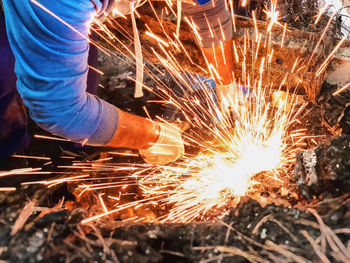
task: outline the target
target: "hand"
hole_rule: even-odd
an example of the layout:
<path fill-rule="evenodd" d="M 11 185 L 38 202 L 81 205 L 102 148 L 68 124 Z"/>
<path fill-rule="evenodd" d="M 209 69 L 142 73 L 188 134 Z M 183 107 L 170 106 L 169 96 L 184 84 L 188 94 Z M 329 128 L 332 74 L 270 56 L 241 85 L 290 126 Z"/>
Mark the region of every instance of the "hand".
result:
<path fill-rule="evenodd" d="M 154 165 L 164 165 L 175 161 L 183 156 L 184 152 L 184 145 L 182 137 L 182 133 L 189 128 L 188 124 L 179 125 L 175 124 L 160 123 L 159 125 L 160 127 L 158 140 L 154 143 L 147 149 L 139 150 L 140 154 L 147 163 Z"/>
<path fill-rule="evenodd" d="M 114 17 L 124 16 L 129 14 L 132 12 L 139 6 L 140 2 L 139 0 L 116 0 L 116 1 L 113 8 L 112 13 Z"/>

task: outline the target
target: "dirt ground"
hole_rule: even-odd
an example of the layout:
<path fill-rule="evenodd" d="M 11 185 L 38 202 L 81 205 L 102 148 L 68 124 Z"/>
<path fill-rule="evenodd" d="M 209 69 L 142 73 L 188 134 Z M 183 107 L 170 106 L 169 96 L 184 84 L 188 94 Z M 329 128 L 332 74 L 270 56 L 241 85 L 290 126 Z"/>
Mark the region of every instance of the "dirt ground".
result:
<path fill-rule="evenodd" d="M 321 258 L 327 257 L 332 262 L 347 262 L 349 250 L 349 194 L 334 198 L 328 197 L 321 201 L 299 204 L 292 208 L 270 205 L 263 208 L 257 202 L 250 199 L 242 200 L 241 204 L 215 223 L 167 224 L 123 223 L 106 218 L 95 224 L 80 225 L 80 221 L 84 216 L 84 210 L 79 208 L 71 211 L 65 209 L 49 210 L 46 215 L 37 216 L 46 212 L 34 198 L 36 209 L 19 232 L 11 235 L 11 229 L 25 203 L 25 199 L 32 195 L 49 197 L 44 189 L 29 188 L 21 189 L 21 193 L 13 193 L 7 196 L 1 195 L 0 211 L 1 219 L 0 225 L 1 235 L 0 243 L 1 257 L 6 262 L 177 262 L 319 262 Z"/>

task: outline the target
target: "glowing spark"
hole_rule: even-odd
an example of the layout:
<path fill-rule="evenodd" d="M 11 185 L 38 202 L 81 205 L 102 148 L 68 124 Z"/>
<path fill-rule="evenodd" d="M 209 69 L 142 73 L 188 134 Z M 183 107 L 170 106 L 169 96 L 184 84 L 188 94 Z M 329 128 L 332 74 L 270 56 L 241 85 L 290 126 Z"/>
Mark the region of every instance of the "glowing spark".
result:
<path fill-rule="evenodd" d="M 258 37 L 259 33 L 256 19 L 255 12 L 253 11 L 252 13 L 254 24 L 256 39 L 256 43 L 258 41 Z"/>
<path fill-rule="evenodd" d="M 0 187 L 0 192 L 5 192 L 16 191 L 16 188 L 14 187 Z"/>
<path fill-rule="evenodd" d="M 133 207 L 136 205 L 137 205 L 141 202 L 139 201 L 134 201 L 136 202 L 131 202 L 120 206 L 117 208 L 113 210 L 108 211 L 101 214 L 99 214 L 89 218 L 82 221 L 80 222 L 83 224 L 85 224 L 98 219 L 105 216 L 110 215 L 122 210 Z M 154 197 L 150 198 L 141 200 L 144 202 L 154 199 L 157 199 Z"/>
<path fill-rule="evenodd" d="M 104 76 L 104 72 L 101 71 L 97 69 L 96 68 L 89 65 L 88 67 L 102 76 L 103 74 Z"/>
<path fill-rule="evenodd" d="M 239 59 L 237 50 L 236 45 L 234 40 L 233 39 L 233 44 L 235 59 L 237 63 L 239 63 Z"/>
<path fill-rule="evenodd" d="M 343 38 L 342 38 L 333 50 L 326 59 L 320 67 L 316 73 L 316 76 L 319 76 L 326 68 L 336 52 L 341 46 L 347 38 L 345 37 Z"/>
<path fill-rule="evenodd" d="M 263 57 L 261 63 L 260 69 L 260 73 L 261 75 L 264 71 L 265 61 L 265 57 Z"/>
<path fill-rule="evenodd" d="M 69 141 L 71 140 L 55 137 L 50 136 L 38 135 L 34 135 L 35 138 L 44 139 L 50 140 L 63 141 Z"/>
<path fill-rule="evenodd" d="M 335 96 L 338 95 L 350 87 L 350 83 L 347 84 L 343 87 L 338 89 L 338 90 L 331 95 Z"/>
<path fill-rule="evenodd" d="M 102 193 L 98 195 L 101 205 L 102 206 L 105 213 L 108 213 L 108 210 L 104 202 L 102 196 L 105 194 L 103 193 Z"/>
<path fill-rule="evenodd" d="M 317 25 L 320 20 L 322 16 L 329 7 L 330 5 L 328 2 L 325 6 L 320 9 L 316 19 L 315 21 L 315 25 L 316 23 Z"/>
<path fill-rule="evenodd" d="M 86 178 L 90 176 L 87 174 L 85 175 L 81 175 L 68 177 L 64 178 L 49 180 L 44 181 L 28 182 L 22 183 L 22 185 L 39 184 L 37 183 L 47 185 L 49 188 L 55 185 L 57 185 L 66 182 L 71 182 L 76 181 L 79 179 Z"/>
<path fill-rule="evenodd" d="M 80 145 L 85 146 L 88 141 L 88 139 L 85 139 L 82 143 L 82 144 Z"/>
<path fill-rule="evenodd" d="M 270 20 L 270 22 L 267 29 L 267 32 L 271 32 L 272 28 L 274 24 L 282 26 L 279 22 L 279 11 L 277 11 L 277 0 L 272 0 L 271 3 L 271 10 L 266 10 L 264 11 L 267 16 Z"/>
<path fill-rule="evenodd" d="M 3 177 L 13 175 L 26 174 L 30 173 L 34 173 L 41 170 L 41 168 L 34 168 L 36 169 L 30 168 L 24 168 L 22 169 L 17 169 L 8 171 L 0 172 L 0 178 Z"/>
<path fill-rule="evenodd" d="M 133 157 L 139 156 L 139 154 L 126 152 L 108 152 L 109 154 L 123 156 L 135 156 Z"/>
<path fill-rule="evenodd" d="M 231 0 L 230 2 L 229 0 L 230 6 L 231 14 L 233 26 L 234 32 L 238 31 L 236 29 L 235 17 L 233 4 L 233 0 Z"/>
<path fill-rule="evenodd" d="M 285 38 L 287 26 L 286 22 L 284 26 L 283 33 L 281 43 L 281 48 L 283 48 Z"/>
<path fill-rule="evenodd" d="M 169 47 L 169 44 L 159 37 L 152 33 L 148 31 L 147 30 L 145 34 L 153 38 L 164 45 L 164 46 Z"/>
<path fill-rule="evenodd" d="M 16 155 L 12 155 L 11 157 L 18 158 L 33 159 L 42 160 L 51 160 L 51 158 L 50 157 L 34 156 L 20 155 L 14 154 Z"/>
<path fill-rule="evenodd" d="M 113 9 L 112 11 L 112 15 L 115 16 L 117 16 L 121 17 L 125 19 L 127 19 L 127 17 L 116 9 Z"/>
<path fill-rule="evenodd" d="M 305 134 L 304 130 L 291 130 L 291 125 L 297 121 L 298 114 L 303 110 L 303 105 L 296 108 L 295 95 L 285 96 L 276 96 L 275 100 L 271 99 L 272 91 L 270 85 L 263 86 L 262 82 L 268 72 L 275 51 L 270 47 L 264 55 L 260 50 L 260 42 L 264 43 L 258 29 L 255 13 L 253 13 L 255 32 L 251 35 L 247 32 L 244 38 L 244 44 L 233 42 L 235 61 L 242 64 L 242 75 L 229 86 L 225 94 L 221 96 L 222 101 L 217 103 L 215 94 L 210 86 L 192 76 L 187 76 L 188 69 L 184 68 L 182 61 L 176 61 L 174 53 L 182 51 L 192 61 L 176 32 L 172 40 L 164 30 L 165 40 L 154 34 L 146 24 L 146 35 L 156 40 L 161 50 L 161 54 L 151 47 L 152 53 L 180 86 L 183 96 L 178 96 L 157 77 L 153 77 L 157 88 L 144 87 L 159 96 L 158 100 L 151 101 L 174 107 L 179 110 L 187 121 L 191 122 L 192 126 L 213 136 L 213 141 L 209 142 L 199 134 L 184 134 L 186 144 L 195 144 L 200 146 L 202 150 L 198 156 L 185 155 L 181 162 L 170 165 L 154 167 L 147 164 L 140 164 L 76 162 L 71 166 L 60 166 L 60 168 L 67 168 L 87 172 L 107 172 L 110 177 L 91 178 L 87 175 L 76 175 L 40 182 L 51 187 L 62 182 L 83 182 L 76 187 L 80 197 L 87 193 L 95 193 L 104 212 L 82 221 L 87 223 L 108 215 L 117 214 L 123 210 L 132 208 L 138 212 L 148 206 L 155 205 L 169 207 L 169 212 L 155 219 L 159 221 L 188 222 L 203 217 L 213 208 L 221 208 L 232 202 L 236 202 L 244 195 L 250 192 L 254 186 L 261 183 L 254 178 L 260 173 L 281 183 L 285 172 L 295 159 L 295 154 L 299 149 Z M 280 25 L 276 1 L 271 1 L 271 10 L 265 12 L 269 20 L 267 31 L 271 32 L 273 25 Z M 124 195 L 133 195 L 131 186 L 138 186 L 142 199 L 125 203 Z M 196 66 L 213 77 L 221 79 L 217 70 L 221 65 L 215 67 L 205 58 L 208 70 Z M 185 17 L 197 40 L 201 42 L 198 32 L 198 26 Z M 250 60 L 254 60 L 253 67 L 261 73 L 256 76 L 252 73 L 250 65 L 245 64 Z M 126 152 L 111 152 L 110 154 L 125 156 L 136 156 L 137 154 Z M 105 202 L 109 199 L 113 200 L 115 209 L 109 211 Z M 119 41 L 101 24 L 101 30 L 110 38 Z M 288 25 L 284 23 L 281 46 L 282 48 Z M 280 87 L 288 84 L 287 74 L 281 80 Z M 148 217 L 143 215 L 126 219 L 136 221 Z M 108 198 L 103 199 L 101 190 L 115 191 L 107 193 Z M 168 1 L 168 10 L 172 11 L 172 2 Z M 297 70 L 298 63 L 297 59 L 292 70 Z M 233 24 L 235 29 L 234 12 L 232 12 Z M 233 11 L 233 1 L 230 1 L 231 11 Z M 113 178 L 110 173 L 121 175 Z M 162 28 L 162 22 L 154 12 Z M 244 0 L 241 5 L 245 6 L 248 2 Z M 145 113 L 150 117 L 148 110 L 144 108 Z M 230 59 L 223 57 L 225 63 Z M 222 108 L 218 103 L 225 104 Z M 111 45 L 117 50 L 117 45 Z M 220 48 L 224 49 L 221 41 Z M 125 47 L 132 56 L 131 51 Z M 248 94 L 243 94 L 242 89 Z M 128 36 L 128 32 L 123 33 Z"/>

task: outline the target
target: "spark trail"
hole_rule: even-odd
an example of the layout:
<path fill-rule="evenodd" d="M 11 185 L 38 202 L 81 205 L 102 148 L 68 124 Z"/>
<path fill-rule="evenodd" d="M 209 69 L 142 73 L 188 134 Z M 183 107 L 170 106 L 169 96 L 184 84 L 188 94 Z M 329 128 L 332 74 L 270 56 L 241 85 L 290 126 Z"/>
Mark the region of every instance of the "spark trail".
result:
<path fill-rule="evenodd" d="M 84 220 L 84 224 L 108 215 L 116 214 L 123 210 L 132 208 L 136 211 L 144 206 L 163 206 L 169 211 L 150 220 L 165 222 L 188 222 L 204 217 L 212 209 L 224 207 L 230 201 L 238 202 L 240 197 L 248 193 L 254 186 L 262 183 L 254 179 L 255 175 L 262 173 L 266 176 L 282 183 L 287 174 L 288 168 L 294 162 L 296 152 L 301 150 L 303 141 L 307 136 L 304 129 L 296 129 L 295 125 L 305 105 L 297 103 L 295 94 L 288 90 L 288 76 L 281 80 L 280 88 L 287 87 L 287 96 L 281 96 L 280 90 L 272 90 L 270 85 L 263 85 L 263 80 L 267 78 L 274 51 L 268 43 L 263 44 L 257 26 L 252 36 L 247 35 L 243 44 L 233 42 L 235 61 L 241 64 L 244 69 L 242 76 L 237 76 L 234 82 L 226 88 L 224 93 L 218 100 L 211 86 L 193 76 L 186 74 L 187 69 L 182 67 L 181 62 L 177 61 L 173 52 L 183 52 L 190 61 L 192 61 L 176 34 L 172 37 L 164 32 L 167 39 L 160 38 L 149 29 L 147 35 L 157 40 L 161 53 L 154 50 L 152 55 L 156 56 L 165 69 L 169 72 L 182 90 L 181 97 L 165 85 L 160 78 L 146 67 L 145 72 L 150 75 L 157 84 L 157 87 L 142 86 L 159 97 L 158 102 L 178 109 L 185 120 L 196 128 L 194 133 L 184 133 L 185 145 L 198 145 L 202 150 L 198 156 L 187 154 L 180 161 L 170 165 L 155 167 L 145 164 L 132 164 L 95 162 L 85 163 L 76 162 L 68 168 L 80 170 L 83 175 L 75 175 L 65 178 L 40 182 L 50 187 L 63 182 L 73 182 L 77 184 L 76 191 L 82 196 L 91 193 L 96 193 L 96 198 L 100 204 L 102 212 Z M 280 24 L 276 1 L 271 1 L 271 9 L 265 11 L 269 23 L 266 34 L 271 33 L 272 27 L 277 26 L 284 28 L 281 48 L 288 26 Z M 118 48 L 112 41 L 122 44 L 133 57 L 133 52 L 122 43 L 102 23 L 96 23 L 100 27 L 98 33 L 119 52 Z M 141 190 L 142 197 L 125 203 L 121 202 L 121 196 L 127 188 L 136 186 Z M 220 77 L 213 66 L 206 59 L 208 71 L 200 65 L 196 65 L 205 73 L 211 73 L 212 77 Z M 110 173 L 109 176 L 87 178 L 86 174 L 92 172 Z M 298 64 L 298 58 L 290 72 L 295 72 L 308 65 Z M 258 75 L 252 73 L 245 63 L 249 60 L 253 61 L 252 70 L 258 69 Z M 197 38 L 199 37 L 197 27 L 185 18 Z M 258 54 L 261 46 L 267 46 L 265 54 L 258 60 Z M 149 220 L 145 214 L 141 213 L 132 220 Z M 104 202 L 105 198 L 116 203 L 112 209 Z M 111 154 L 126 156 L 134 153 L 115 152 Z M 108 21 L 118 29 L 118 24 L 109 17 Z M 125 57 L 128 63 L 135 64 L 132 57 Z M 208 141 L 203 134 L 211 134 L 212 140 Z M 173 6 L 167 2 L 168 8 L 174 14 Z M 128 38 L 132 38 L 129 32 L 121 31 Z M 334 52 L 324 61 L 327 65 Z M 157 121 L 167 122 L 159 116 Z M 103 191 L 108 191 L 109 195 L 103 195 Z M 162 28 L 162 21 L 156 16 Z M 236 19 L 232 11 L 232 21 Z M 255 51 L 249 55 L 249 49 Z M 325 69 L 323 64 L 320 71 Z M 103 36 L 99 31 L 105 32 Z"/>
<path fill-rule="evenodd" d="M 267 55 L 259 62 L 260 75 L 255 80 L 248 74 L 245 78 L 245 88 L 248 94 L 244 94 L 240 88 L 242 84 L 235 82 L 226 89 L 218 104 L 212 89 L 204 83 L 186 73 L 169 48 L 172 41 L 167 42 L 148 30 L 147 34 L 157 40 L 163 55 L 153 50 L 155 55 L 180 86 L 184 95 L 180 97 L 176 96 L 170 88 L 159 85 L 160 89 L 157 94 L 161 98 L 160 103 L 166 103 L 180 110 L 185 120 L 190 121 L 192 125 L 203 130 L 212 135 L 214 141 L 206 144 L 200 134 L 191 135 L 185 134 L 185 140 L 189 145 L 195 143 L 206 149 L 199 155 L 194 157 L 190 155 L 185 156 L 182 161 L 175 164 L 153 168 L 143 164 L 129 174 L 130 181 L 134 178 L 142 191 L 144 199 L 135 201 L 133 207 L 155 203 L 160 206 L 171 206 L 169 213 L 155 219 L 164 222 L 188 222 L 205 216 L 207 211 L 225 206 L 231 200 L 238 202 L 241 196 L 245 195 L 258 182 L 251 179 L 258 173 L 267 172 L 269 176 L 279 180 L 287 166 L 293 162 L 295 154 L 300 148 L 305 135 L 303 130 L 290 131 L 292 125 L 303 108 L 295 109 L 295 97 L 292 93 L 286 99 L 280 98 L 271 102 L 272 93 L 269 87 L 262 86 L 263 73 L 267 71 L 273 53 L 270 49 Z M 274 24 L 280 25 L 278 21 L 278 13 L 275 2 L 272 9 L 266 13 L 270 19 L 269 32 Z M 124 204 L 119 207 L 82 221 L 86 223 L 106 215 L 115 213 L 129 206 Z M 98 188 L 120 187 L 120 185 L 105 184 Z M 249 42 L 261 41 L 257 36 L 247 40 L 245 44 Z M 214 76 L 218 73 L 213 70 L 213 65 L 206 65 Z M 97 190 L 88 185 L 83 191 Z M 196 25 L 191 25 L 198 37 L 196 30 Z M 237 120 L 233 117 L 231 113 L 235 113 Z M 240 49 L 247 50 L 247 46 Z M 154 93 L 154 89 L 148 87 Z"/>

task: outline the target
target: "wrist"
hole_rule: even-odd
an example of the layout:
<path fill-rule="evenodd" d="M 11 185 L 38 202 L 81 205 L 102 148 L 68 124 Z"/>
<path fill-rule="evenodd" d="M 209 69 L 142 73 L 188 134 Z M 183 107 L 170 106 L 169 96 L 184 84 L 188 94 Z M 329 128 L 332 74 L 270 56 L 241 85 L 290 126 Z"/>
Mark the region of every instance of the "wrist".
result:
<path fill-rule="evenodd" d="M 147 149 L 154 143 L 158 140 L 160 128 L 158 124 L 154 122 L 143 117 L 128 113 L 118 109 L 118 126 L 111 140 L 106 146 L 111 147 L 119 148 L 140 149 Z"/>

